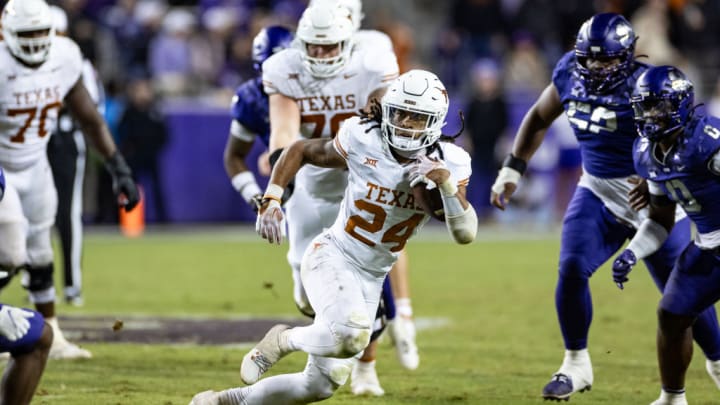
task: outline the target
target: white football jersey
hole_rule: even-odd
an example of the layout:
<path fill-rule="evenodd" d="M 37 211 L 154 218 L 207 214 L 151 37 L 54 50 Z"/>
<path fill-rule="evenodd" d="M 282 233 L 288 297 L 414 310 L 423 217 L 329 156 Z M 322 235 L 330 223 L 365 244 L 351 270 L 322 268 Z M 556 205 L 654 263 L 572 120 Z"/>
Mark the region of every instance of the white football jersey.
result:
<path fill-rule="evenodd" d="M 263 88 L 268 95 L 279 93 L 296 100 L 301 112 L 301 137 L 306 138 L 331 137 L 336 134 L 342 122 L 349 117 L 356 116 L 359 110 L 364 107 L 371 92 L 378 88 L 386 86 L 398 76 L 398 67 L 395 55 L 391 52 L 372 52 L 373 58 L 367 57 L 368 53 L 362 50 L 354 50 L 345 65 L 335 76 L 328 78 L 314 78 L 303 64 L 301 50 L 292 48 L 283 50 L 272 56 L 263 63 Z M 322 198 L 341 198 L 347 182 L 347 175 L 342 170 L 321 168 L 307 164 L 296 176 L 296 183 L 306 188 L 311 196 Z"/>
<path fill-rule="evenodd" d="M 57 36 L 53 39 L 48 58 L 41 66 L 34 68 L 27 67 L 14 58 L 4 43 L 0 43 L 0 120 L 0 165 L 9 170 L 21 170 L 28 167 L 46 155 L 46 147 L 49 137 L 56 127 L 58 112 L 66 95 L 80 78 L 83 67 L 82 58 L 79 48 L 71 39 Z"/>
<path fill-rule="evenodd" d="M 353 40 L 357 49 L 365 50 L 366 49 L 371 49 L 377 52 L 394 52 L 393 44 L 389 36 L 381 31 L 361 29 L 356 32 L 353 36 Z"/>
<path fill-rule="evenodd" d="M 360 124 L 360 119 L 356 117 L 345 121 L 334 141 L 335 150 L 347 160 L 349 179 L 338 217 L 329 232 L 348 257 L 362 268 L 388 272 L 408 240 L 428 221 L 429 217 L 415 202 L 409 182 L 408 165 L 400 164 L 393 156 L 379 129 L 367 130 L 372 124 Z M 444 161 L 451 173 L 451 180 L 462 186 L 467 186 L 471 172 L 471 160 L 469 154 L 457 145 L 439 141 L 438 148 L 429 155 Z"/>

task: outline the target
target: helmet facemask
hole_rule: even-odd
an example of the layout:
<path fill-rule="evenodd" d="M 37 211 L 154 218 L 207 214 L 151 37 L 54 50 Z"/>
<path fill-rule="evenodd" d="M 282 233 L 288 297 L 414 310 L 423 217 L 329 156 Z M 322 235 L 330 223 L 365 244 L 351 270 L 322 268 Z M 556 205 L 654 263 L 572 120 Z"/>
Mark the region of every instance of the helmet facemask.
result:
<path fill-rule="evenodd" d="M 634 50 L 637 37 L 627 20 L 619 14 L 609 13 L 602 13 L 594 16 L 583 24 L 578 33 L 575 44 L 576 70 L 585 87 L 592 92 L 604 94 L 610 91 L 622 83 L 630 75 L 634 61 Z"/>
<path fill-rule="evenodd" d="M 383 118 L 382 129 L 383 135 L 388 143 L 398 152 L 407 152 L 411 154 L 434 144 L 441 135 L 441 129 L 444 123 L 441 120 L 440 113 L 431 113 L 420 111 L 413 111 L 405 107 L 383 104 L 382 106 Z"/>
<path fill-rule="evenodd" d="M 640 136 L 647 138 L 652 141 L 659 141 L 667 138 L 682 128 L 692 117 L 694 110 L 694 86 L 679 69 L 671 66 L 657 66 L 649 69 L 638 78 L 630 100 L 633 109 L 636 128 Z"/>
<path fill-rule="evenodd" d="M 349 40 L 347 40 L 332 44 L 320 43 L 311 43 L 300 40 L 299 43 L 302 48 L 303 54 L 303 62 L 305 66 L 311 73 L 314 77 L 323 78 L 333 77 L 345 64 L 349 58 L 350 51 L 352 47 L 349 44 Z M 330 48 L 335 46 L 337 50 L 332 56 L 327 56 L 317 57 L 313 56 L 313 47 L 323 47 Z M 331 53 L 326 50 L 325 53 Z"/>
<path fill-rule="evenodd" d="M 296 33 L 296 45 L 301 52 L 303 64 L 314 77 L 321 78 L 332 77 L 342 69 L 350 58 L 352 47 L 352 36 L 354 31 L 351 21 L 347 16 L 347 12 L 333 4 L 317 2 L 317 4 L 307 8 L 300 19 Z M 329 49 L 335 47 L 331 53 Z"/>
<path fill-rule="evenodd" d="M 391 148 L 401 156 L 411 158 L 437 142 L 442 135 L 442 130 L 449 105 L 449 100 L 446 89 L 440 80 L 431 72 L 420 70 L 411 70 L 398 77 L 388 88 L 380 103 L 382 111 L 381 130 L 382 136 Z"/>
<path fill-rule="evenodd" d="M 635 96 L 631 100 L 637 130 L 640 135 L 652 141 L 658 141 L 667 137 L 682 127 L 683 121 L 679 112 L 675 108 L 671 97 L 640 96 Z"/>
<path fill-rule="evenodd" d="M 10 0 L 3 10 L 1 21 L 2 25 L 2 33 L 6 44 L 13 56 L 30 65 L 39 65 L 47 60 L 55 31 L 52 16 L 48 6 L 43 0 Z"/>

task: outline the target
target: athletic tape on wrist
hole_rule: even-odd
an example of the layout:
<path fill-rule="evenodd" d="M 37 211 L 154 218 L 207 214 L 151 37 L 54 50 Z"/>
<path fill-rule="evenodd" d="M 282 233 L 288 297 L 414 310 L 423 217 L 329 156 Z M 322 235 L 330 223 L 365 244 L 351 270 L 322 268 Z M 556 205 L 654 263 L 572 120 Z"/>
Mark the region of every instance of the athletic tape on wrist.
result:
<path fill-rule="evenodd" d="M 278 185 L 270 183 L 268 185 L 264 195 L 263 196 L 264 199 L 269 199 L 274 200 L 281 203 L 282 196 L 284 192 L 284 188 Z"/>
<path fill-rule="evenodd" d="M 242 172 L 234 176 L 231 180 L 231 182 L 235 190 L 240 193 L 244 200 L 248 202 L 256 195 L 262 193 L 258 185 L 252 172 L 246 171 L 247 172 Z"/>
<path fill-rule="evenodd" d="M 442 196 L 453 196 L 458 192 L 458 188 L 454 181 L 452 179 L 448 179 L 447 181 L 438 185 L 439 190 Z"/>
<path fill-rule="evenodd" d="M 497 194 L 502 194 L 505 190 L 505 184 L 510 183 L 516 185 L 519 181 L 522 175 L 519 171 L 509 167 L 502 167 L 500 170 L 495 182 L 492 187 L 492 191 Z"/>

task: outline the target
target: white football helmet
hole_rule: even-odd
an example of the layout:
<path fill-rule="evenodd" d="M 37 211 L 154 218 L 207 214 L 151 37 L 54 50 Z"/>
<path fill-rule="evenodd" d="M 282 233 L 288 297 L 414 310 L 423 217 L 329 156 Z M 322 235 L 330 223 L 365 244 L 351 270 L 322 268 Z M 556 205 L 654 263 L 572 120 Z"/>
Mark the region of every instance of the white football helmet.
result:
<path fill-rule="evenodd" d="M 364 18 L 364 14 L 362 11 L 362 4 L 361 0 L 311 0 L 308 6 L 312 6 L 316 5 L 321 2 L 324 2 L 341 7 L 348 13 L 348 18 L 350 18 L 355 31 L 359 30 L 361 26 L 362 19 Z"/>
<path fill-rule="evenodd" d="M 0 19 L 4 39 L 11 53 L 20 60 L 31 65 L 41 64 L 47 59 L 55 32 L 52 15 L 48 5 L 44 0 L 9 0 L 3 10 Z M 39 31 L 47 31 L 47 35 L 37 36 L 24 36 L 20 34 Z"/>
<path fill-rule="evenodd" d="M 296 33 L 297 44 L 302 52 L 304 64 L 313 76 L 321 78 L 332 77 L 342 68 L 349 59 L 352 48 L 352 41 L 353 27 L 351 21 L 341 11 L 337 6 L 325 1 L 319 1 L 306 9 L 299 21 Z M 321 58 L 309 56 L 308 49 L 309 44 L 318 45 L 331 45 L 338 44 L 340 48 L 339 55 L 331 57 Z"/>
<path fill-rule="evenodd" d="M 420 70 L 411 70 L 398 77 L 390 86 L 381 100 L 382 116 L 381 130 L 384 138 L 392 148 L 399 152 L 416 152 L 433 144 L 441 137 L 449 105 L 448 94 L 443 84 L 436 75 L 428 71 Z M 410 128 L 401 121 L 408 118 L 416 122 L 424 122 L 424 128 Z"/>
<path fill-rule="evenodd" d="M 350 17 L 355 31 L 359 30 L 361 26 L 361 23 L 364 17 L 364 13 L 362 11 L 362 4 L 361 0 L 339 0 L 339 5 L 347 9 L 350 14 Z"/>

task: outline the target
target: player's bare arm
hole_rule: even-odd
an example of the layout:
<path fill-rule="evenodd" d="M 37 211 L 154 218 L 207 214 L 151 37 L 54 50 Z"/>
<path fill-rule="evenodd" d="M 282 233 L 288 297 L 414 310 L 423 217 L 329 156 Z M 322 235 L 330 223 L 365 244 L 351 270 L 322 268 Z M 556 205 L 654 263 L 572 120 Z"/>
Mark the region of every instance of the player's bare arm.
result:
<path fill-rule="evenodd" d="M 249 169 L 245 162 L 245 160 L 253 146 L 253 142 L 247 142 L 237 138 L 237 137 L 230 135 L 228 138 L 224 151 L 224 155 L 223 159 L 226 172 L 231 179 L 239 173 L 248 171 Z"/>
<path fill-rule="evenodd" d="M 299 140 L 294 143 L 283 151 L 274 167 L 273 171 L 271 175 L 270 184 L 277 185 L 284 188 L 304 164 L 310 164 L 321 167 L 330 168 L 347 168 L 345 158 L 338 153 L 334 148 L 332 138 L 320 138 L 318 139 L 311 139 Z"/>
<path fill-rule="evenodd" d="M 80 78 L 66 96 L 65 101 L 73 115 L 79 123 L 83 132 L 91 141 L 96 149 L 105 159 L 105 166 L 113 178 L 113 190 L 120 205 L 124 206 L 127 212 L 138 204 L 140 198 L 138 189 L 132 177 L 131 170 L 117 149 L 106 123 L 98 111 L 95 103 Z"/>
<path fill-rule="evenodd" d="M 545 89 L 538 99 L 525 115 L 518 130 L 514 142 L 512 152 L 506 159 L 491 191 L 491 203 L 503 211 L 510 197 L 515 192 L 517 183 L 524 172 L 528 160 L 532 157 L 543 141 L 546 131 L 555 119 L 564 111 L 557 88 L 551 83 Z"/>
<path fill-rule="evenodd" d="M 544 90 L 540 96 L 524 117 L 521 123 L 515 138 L 512 151 L 514 156 L 527 162 L 543 142 L 546 131 L 555 119 L 562 114 L 563 108 L 557 88 L 551 82 Z"/>
<path fill-rule="evenodd" d="M 295 100 L 282 94 L 277 93 L 269 95 L 269 109 L 271 133 L 269 143 L 269 152 L 271 153 L 278 149 L 290 146 L 300 132 L 300 125 L 301 119 L 300 110 Z"/>
<path fill-rule="evenodd" d="M 106 159 L 111 157 L 116 151 L 116 146 L 104 120 L 98 111 L 95 103 L 83 83 L 82 79 L 79 79 L 66 96 L 65 101 L 72 113 L 79 123 L 84 134 L 89 137 L 98 152 Z"/>

